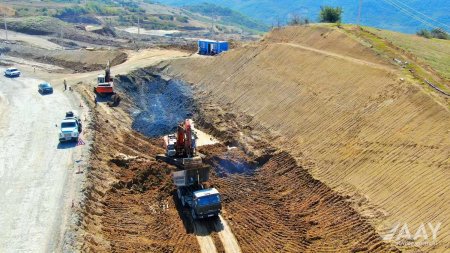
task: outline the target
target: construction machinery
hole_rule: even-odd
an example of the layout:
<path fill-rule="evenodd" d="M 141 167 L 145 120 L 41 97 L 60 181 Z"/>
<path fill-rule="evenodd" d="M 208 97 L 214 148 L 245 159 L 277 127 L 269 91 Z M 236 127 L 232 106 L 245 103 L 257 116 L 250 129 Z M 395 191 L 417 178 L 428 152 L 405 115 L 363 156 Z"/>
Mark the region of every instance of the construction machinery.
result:
<path fill-rule="evenodd" d="M 168 135 L 164 137 L 166 150 L 165 154 L 157 156 L 157 159 L 164 161 L 177 167 L 178 171 L 173 172 L 173 181 L 177 189 L 177 196 L 182 206 L 189 209 L 193 219 L 200 219 L 218 216 L 222 210 L 221 197 L 218 191 L 214 188 L 206 188 L 204 184 L 209 180 L 209 175 L 210 167 L 204 164 L 201 157 L 196 153 L 196 135 L 191 126 L 191 121 L 188 119 L 178 125 L 176 134 Z"/>
<path fill-rule="evenodd" d="M 110 64 L 109 61 L 105 69 L 105 75 L 101 74 L 97 76 L 97 84 L 94 88 L 94 92 L 100 96 L 114 95 L 113 80 L 110 71 Z"/>

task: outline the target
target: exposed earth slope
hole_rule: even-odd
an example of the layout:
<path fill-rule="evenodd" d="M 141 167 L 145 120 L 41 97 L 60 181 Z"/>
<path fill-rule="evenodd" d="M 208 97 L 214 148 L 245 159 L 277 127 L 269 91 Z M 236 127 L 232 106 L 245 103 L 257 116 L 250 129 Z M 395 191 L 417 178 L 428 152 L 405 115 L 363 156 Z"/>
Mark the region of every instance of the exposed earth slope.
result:
<path fill-rule="evenodd" d="M 450 190 L 448 170 L 450 166 L 450 116 L 448 98 L 421 84 L 390 58 L 374 51 L 372 45 L 355 38 L 352 32 L 334 28 L 312 26 L 308 27 L 289 27 L 275 30 L 261 42 L 247 45 L 216 58 L 186 59 L 175 60 L 160 66 L 165 74 L 192 83 L 201 100 L 220 105 L 224 111 L 233 115 L 247 115 L 241 118 L 241 124 L 254 135 L 259 131 L 267 131 L 278 138 L 272 141 L 273 145 L 288 152 L 316 178 L 351 199 L 354 207 L 374 224 L 380 234 L 384 235 L 399 223 L 408 224 L 413 234 L 424 223 L 441 224 L 436 241 L 436 251 L 445 249 L 450 238 L 448 205 Z M 430 245 L 427 240 L 423 245 L 428 250 Z M 392 238 L 400 245 L 403 241 Z M 422 242 L 419 237 L 417 246 Z"/>

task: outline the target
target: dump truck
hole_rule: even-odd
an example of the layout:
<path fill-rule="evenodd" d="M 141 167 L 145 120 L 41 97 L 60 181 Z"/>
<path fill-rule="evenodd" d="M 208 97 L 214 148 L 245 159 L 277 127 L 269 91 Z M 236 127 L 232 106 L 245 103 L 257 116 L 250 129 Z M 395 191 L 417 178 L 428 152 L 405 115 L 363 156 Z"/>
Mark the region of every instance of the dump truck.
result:
<path fill-rule="evenodd" d="M 190 209 L 190 212 L 193 219 L 202 219 L 210 217 L 215 217 L 219 215 L 222 207 L 221 202 L 221 197 L 217 189 L 213 188 L 206 188 L 203 183 L 208 182 L 210 168 L 203 164 L 200 157 L 195 157 L 199 165 L 192 165 L 194 164 L 192 160 L 187 163 L 182 161 L 184 165 L 184 170 L 173 172 L 173 181 L 177 189 L 177 197 L 180 202 L 182 207 L 186 207 Z"/>
<path fill-rule="evenodd" d="M 177 188 L 176 193 L 182 207 L 189 209 L 193 219 L 202 219 L 210 217 L 215 217 L 220 214 L 222 207 L 220 194 L 217 189 L 205 187 L 205 183 L 209 180 L 210 167 L 204 164 L 201 157 L 197 153 L 195 143 L 196 136 L 191 126 L 190 120 L 188 119 L 178 126 L 176 134 L 172 134 L 164 137 L 166 150 L 165 154 L 158 155 L 157 159 L 176 166 L 178 170 L 172 173 L 173 183 Z"/>

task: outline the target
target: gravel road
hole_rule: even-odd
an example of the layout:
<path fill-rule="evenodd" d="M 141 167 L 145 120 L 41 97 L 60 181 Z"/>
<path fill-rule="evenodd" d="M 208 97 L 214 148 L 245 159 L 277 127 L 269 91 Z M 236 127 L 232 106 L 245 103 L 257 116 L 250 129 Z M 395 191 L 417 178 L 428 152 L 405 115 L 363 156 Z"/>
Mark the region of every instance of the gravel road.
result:
<path fill-rule="evenodd" d="M 42 96 L 37 91 L 39 80 L 26 77 L 11 79 L 1 76 L 0 81 L 0 228 L 0 252 L 52 252 L 59 245 L 61 236 L 63 232 L 62 225 L 67 216 L 67 212 L 70 208 L 70 197 L 73 191 L 72 182 L 74 164 L 81 149 L 76 143 L 60 145 L 57 138 L 58 128 L 54 125 L 59 123 L 66 111 L 73 109 L 74 102 L 73 93 L 69 96 L 64 94 L 59 87 L 55 89 L 54 94 Z M 1 74 L 5 70 L 0 68 Z"/>

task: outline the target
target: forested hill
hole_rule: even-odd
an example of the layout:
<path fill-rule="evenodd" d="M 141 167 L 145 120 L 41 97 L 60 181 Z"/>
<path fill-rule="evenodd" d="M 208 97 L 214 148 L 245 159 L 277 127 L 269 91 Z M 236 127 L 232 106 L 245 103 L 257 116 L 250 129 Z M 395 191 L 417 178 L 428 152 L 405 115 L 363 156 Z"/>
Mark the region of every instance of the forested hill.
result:
<path fill-rule="evenodd" d="M 410 33 L 414 33 L 421 28 L 430 28 L 429 24 L 450 31 L 450 1 L 444 0 L 362 0 L 363 4 L 361 21 L 363 25 L 379 27 L 380 28 Z M 301 15 L 310 18 L 314 23 L 317 19 L 320 7 L 324 5 L 340 6 L 344 9 L 343 23 L 356 23 L 358 12 L 358 0 L 249 0 L 244 1 L 240 0 L 159 0 L 160 3 L 179 6 L 183 6 L 200 4 L 204 2 L 212 3 L 233 9 L 251 17 L 260 20 L 268 25 L 275 24 L 278 20 L 286 22 L 291 14 Z"/>

